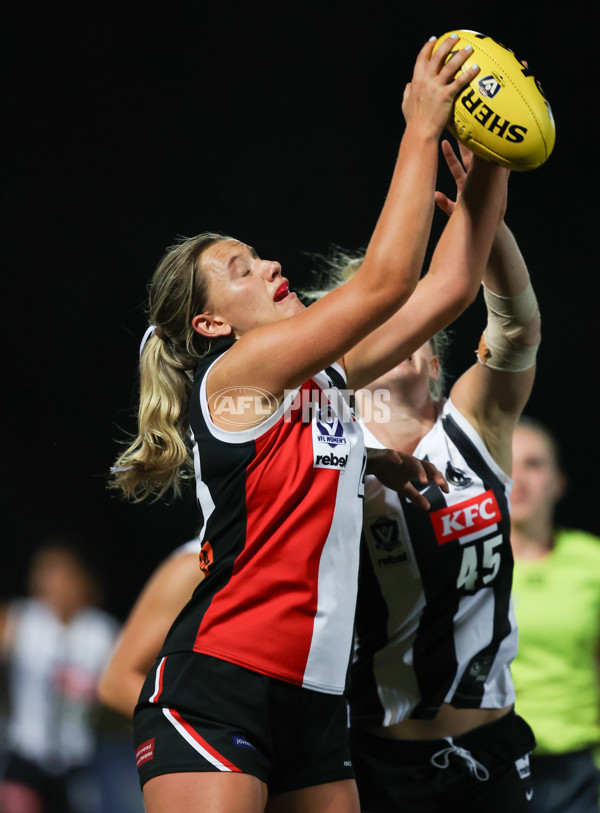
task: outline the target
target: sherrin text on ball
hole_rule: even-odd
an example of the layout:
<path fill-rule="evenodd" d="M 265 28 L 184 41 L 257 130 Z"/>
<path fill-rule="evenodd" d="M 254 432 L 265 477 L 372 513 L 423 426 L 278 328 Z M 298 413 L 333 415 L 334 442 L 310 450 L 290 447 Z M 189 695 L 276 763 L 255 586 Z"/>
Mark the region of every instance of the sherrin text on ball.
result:
<path fill-rule="evenodd" d="M 530 170 L 541 166 L 551 154 L 555 141 L 555 123 L 551 108 L 542 91 L 540 85 L 527 66 L 520 62 L 511 50 L 485 35 L 474 31 L 457 29 L 448 32 L 438 39 L 434 50 L 453 33 L 457 35 L 455 52 L 470 44 L 474 51 L 462 67 L 463 71 L 476 64 L 480 67 L 479 74 L 457 95 L 448 124 L 449 130 L 474 153 L 485 159 L 514 170 Z"/>

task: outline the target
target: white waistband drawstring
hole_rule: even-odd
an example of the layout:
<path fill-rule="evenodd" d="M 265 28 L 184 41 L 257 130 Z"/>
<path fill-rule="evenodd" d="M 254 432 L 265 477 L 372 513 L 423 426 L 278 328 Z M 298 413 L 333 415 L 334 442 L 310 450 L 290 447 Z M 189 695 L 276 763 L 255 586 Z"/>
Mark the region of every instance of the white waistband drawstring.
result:
<path fill-rule="evenodd" d="M 449 747 L 442 749 L 434 754 L 431 758 L 430 763 L 441 769 L 445 769 L 449 767 L 449 758 L 452 753 L 465 760 L 471 774 L 480 781 L 485 781 L 489 779 L 489 772 L 486 767 L 476 760 L 468 750 L 455 745 L 451 737 L 446 737 L 443 739 L 449 743 Z"/>

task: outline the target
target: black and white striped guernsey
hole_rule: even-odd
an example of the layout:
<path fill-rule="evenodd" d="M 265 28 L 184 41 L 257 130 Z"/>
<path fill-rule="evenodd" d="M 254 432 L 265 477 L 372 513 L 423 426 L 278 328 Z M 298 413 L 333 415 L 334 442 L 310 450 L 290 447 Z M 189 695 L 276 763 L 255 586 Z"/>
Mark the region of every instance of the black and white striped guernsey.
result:
<path fill-rule="evenodd" d="M 350 700 L 351 724 L 357 727 L 388 726 L 409 718 L 432 719 L 443 702 L 462 708 L 502 708 L 514 703 L 514 690 L 509 666 L 517 652 L 517 629 L 510 596 L 513 570 L 508 499 L 513 483 L 492 458 L 478 433 L 450 401 L 445 402 L 432 429 L 422 438 L 413 455 L 432 461 L 447 479 L 451 492 L 445 494 L 434 484 L 424 492 L 432 507 L 425 513 L 369 476 L 366 483 L 361 567 Z M 364 426 L 366 447 L 382 448 L 370 431 Z"/>

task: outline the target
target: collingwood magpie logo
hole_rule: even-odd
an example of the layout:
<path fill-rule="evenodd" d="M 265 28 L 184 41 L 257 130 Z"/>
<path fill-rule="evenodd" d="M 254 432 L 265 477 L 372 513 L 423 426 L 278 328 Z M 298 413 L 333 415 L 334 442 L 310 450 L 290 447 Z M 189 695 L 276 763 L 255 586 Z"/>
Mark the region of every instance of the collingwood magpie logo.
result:
<path fill-rule="evenodd" d="M 493 661 L 493 657 L 484 655 L 473 659 L 469 664 L 467 672 L 468 678 L 475 683 L 485 683 L 489 675 Z"/>
<path fill-rule="evenodd" d="M 466 488 L 472 484 L 473 480 L 461 469 L 452 465 L 448 460 L 445 472 L 446 480 L 457 489 L 462 489 Z"/>

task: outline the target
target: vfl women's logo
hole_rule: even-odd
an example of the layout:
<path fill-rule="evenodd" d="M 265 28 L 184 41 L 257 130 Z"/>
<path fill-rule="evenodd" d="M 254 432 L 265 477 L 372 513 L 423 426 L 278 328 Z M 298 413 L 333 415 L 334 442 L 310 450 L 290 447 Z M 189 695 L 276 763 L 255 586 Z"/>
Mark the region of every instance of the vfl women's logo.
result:
<path fill-rule="evenodd" d="M 401 564 L 409 560 L 400 537 L 400 531 L 397 516 L 380 516 L 368 524 L 366 528 L 375 561 L 379 567 Z"/>
<path fill-rule="evenodd" d="M 324 443 L 328 444 L 332 449 L 340 445 L 345 445 L 347 441 L 343 431 L 343 426 L 335 414 L 330 410 L 319 410 L 316 417 L 316 423 L 320 436 L 319 440 Z"/>
<path fill-rule="evenodd" d="M 344 471 L 347 465 L 349 456 L 347 449 L 348 441 L 345 435 L 342 423 L 331 409 L 317 409 L 312 425 L 313 449 L 314 456 L 313 466 L 317 468 L 329 468 Z"/>

